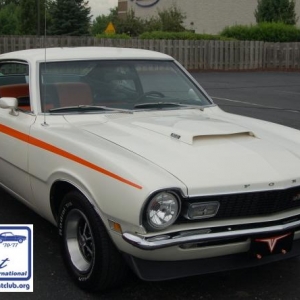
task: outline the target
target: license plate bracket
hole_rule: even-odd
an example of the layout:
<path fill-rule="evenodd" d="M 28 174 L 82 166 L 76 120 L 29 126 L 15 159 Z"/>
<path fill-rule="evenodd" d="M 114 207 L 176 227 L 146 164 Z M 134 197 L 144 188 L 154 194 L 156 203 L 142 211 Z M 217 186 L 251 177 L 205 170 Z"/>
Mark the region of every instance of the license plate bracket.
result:
<path fill-rule="evenodd" d="M 269 235 L 259 236 L 253 237 L 251 241 L 250 254 L 251 256 L 256 258 L 258 259 L 262 259 L 263 257 L 278 254 L 283 254 L 283 255 L 290 251 L 291 251 L 293 243 L 294 236 L 294 232 L 289 232 L 285 233 L 282 233 Z"/>

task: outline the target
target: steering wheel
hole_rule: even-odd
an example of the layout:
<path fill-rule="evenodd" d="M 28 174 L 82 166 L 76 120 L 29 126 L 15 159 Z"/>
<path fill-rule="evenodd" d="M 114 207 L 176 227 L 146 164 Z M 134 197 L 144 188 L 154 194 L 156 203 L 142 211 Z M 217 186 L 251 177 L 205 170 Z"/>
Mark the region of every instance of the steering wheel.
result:
<path fill-rule="evenodd" d="M 163 98 L 166 96 L 162 93 L 157 91 L 150 91 L 145 93 L 141 96 L 152 96 L 150 95 L 161 97 L 159 98 Z"/>
<path fill-rule="evenodd" d="M 138 101 L 140 101 L 145 97 L 150 96 L 154 96 L 158 98 L 164 98 L 165 96 L 164 94 L 158 91 L 149 91 L 144 93 L 138 98 L 137 102 Z"/>

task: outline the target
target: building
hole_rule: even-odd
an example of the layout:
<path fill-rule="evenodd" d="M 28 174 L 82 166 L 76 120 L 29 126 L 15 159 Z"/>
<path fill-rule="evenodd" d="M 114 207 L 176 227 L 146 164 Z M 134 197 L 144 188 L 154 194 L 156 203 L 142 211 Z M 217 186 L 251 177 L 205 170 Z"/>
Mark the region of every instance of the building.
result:
<path fill-rule="evenodd" d="M 125 16 L 128 10 L 134 10 L 137 17 L 146 18 L 156 15 L 159 10 L 167 9 L 173 5 L 176 5 L 182 12 L 186 14 L 186 18 L 184 26 L 188 29 L 193 30 L 198 33 L 218 34 L 224 27 L 238 24 L 239 25 L 245 25 L 256 24 L 254 13 L 257 6 L 257 0 L 118 0 L 119 17 Z M 296 4 L 296 14 L 300 17 L 300 0 L 295 0 Z M 300 18 L 298 19 L 298 25 L 300 25 Z"/>

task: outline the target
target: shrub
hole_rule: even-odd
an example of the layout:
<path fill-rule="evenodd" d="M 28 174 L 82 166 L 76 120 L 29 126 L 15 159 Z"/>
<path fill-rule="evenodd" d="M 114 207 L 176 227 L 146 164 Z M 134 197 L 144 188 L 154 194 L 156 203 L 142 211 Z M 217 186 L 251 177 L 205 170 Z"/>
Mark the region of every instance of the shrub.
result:
<path fill-rule="evenodd" d="M 183 24 L 186 17 L 184 13 L 177 7 L 174 5 L 169 8 L 170 9 L 159 10 L 158 13 L 159 19 L 161 23 L 161 30 L 163 31 L 167 31 L 180 32 L 185 31 Z"/>
<path fill-rule="evenodd" d="M 271 42 L 295 42 L 300 41 L 300 29 L 292 25 L 288 25 L 281 23 L 260 23 L 256 25 L 238 25 L 227 27 L 221 32 L 221 36 L 229 38 L 233 38 L 239 40 L 253 40 Z"/>
<path fill-rule="evenodd" d="M 98 34 L 97 33 L 96 38 L 114 39 L 129 39 L 132 38 L 128 35 L 123 33 L 124 34 L 111 34 L 101 33 L 103 34 Z"/>
<path fill-rule="evenodd" d="M 187 31 L 181 32 L 168 32 L 158 31 L 154 31 L 152 32 L 146 32 L 140 35 L 139 38 L 144 39 L 155 39 L 176 40 L 227 40 L 230 38 L 220 36 L 218 35 L 202 34 L 198 34 Z"/>
<path fill-rule="evenodd" d="M 278 22 L 291 25 L 295 25 L 297 21 L 295 10 L 295 0 L 258 0 L 258 4 L 254 14 L 256 19 L 257 23 L 266 22 Z"/>

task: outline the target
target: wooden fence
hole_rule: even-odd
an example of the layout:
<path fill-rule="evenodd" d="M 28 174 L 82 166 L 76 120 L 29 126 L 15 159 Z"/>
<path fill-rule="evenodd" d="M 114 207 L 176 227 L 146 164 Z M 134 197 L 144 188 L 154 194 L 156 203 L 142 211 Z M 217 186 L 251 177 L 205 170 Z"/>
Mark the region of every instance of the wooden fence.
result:
<path fill-rule="evenodd" d="M 189 70 L 300 70 L 300 43 L 271 43 L 256 41 L 216 41 L 164 40 L 151 40 L 131 39 L 127 40 L 111 39 L 100 39 L 92 37 L 69 37 L 63 36 L 47 37 L 46 44 L 44 37 L 26 36 L 0 36 L 0 54 L 12 51 L 34 48 L 51 47 L 100 46 L 105 46 L 137 48 L 153 50 L 169 54 L 175 58 Z"/>

